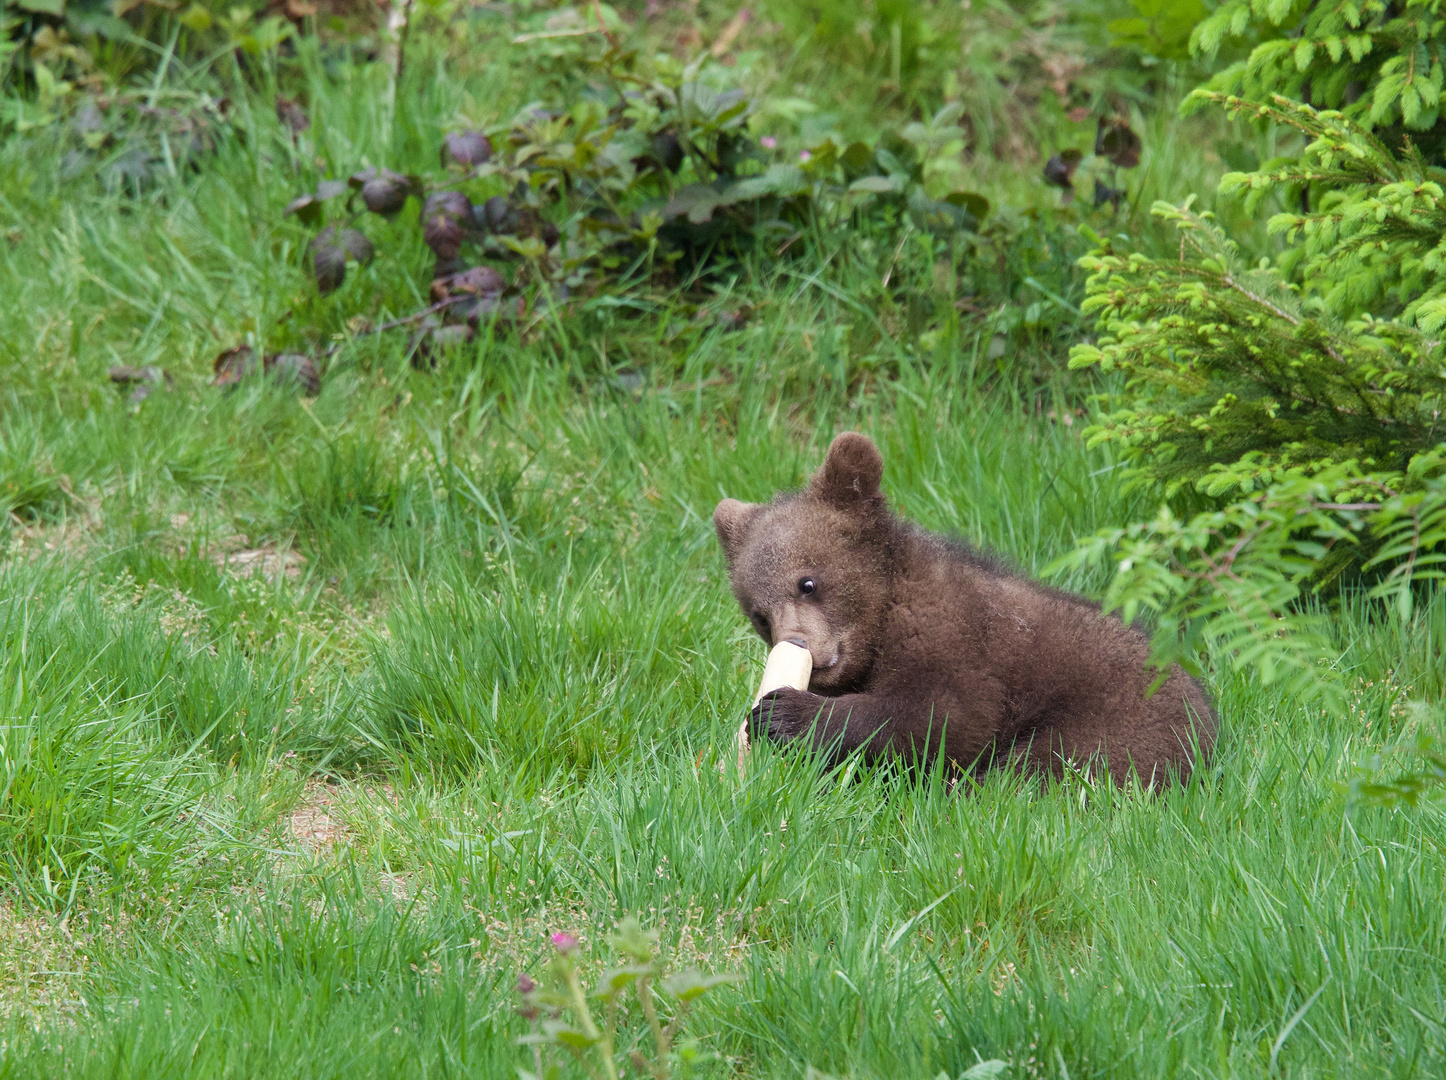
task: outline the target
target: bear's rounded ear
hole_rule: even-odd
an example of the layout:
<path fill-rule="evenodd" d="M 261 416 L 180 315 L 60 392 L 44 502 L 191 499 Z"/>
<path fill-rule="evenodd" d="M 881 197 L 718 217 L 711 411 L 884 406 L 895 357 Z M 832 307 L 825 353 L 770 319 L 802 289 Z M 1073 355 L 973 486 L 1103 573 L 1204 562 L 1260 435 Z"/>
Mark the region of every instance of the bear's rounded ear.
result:
<path fill-rule="evenodd" d="M 880 495 L 880 484 L 883 468 L 882 458 L 876 446 L 867 436 L 852 431 L 837 436 L 830 445 L 823 467 L 813 478 L 812 487 L 815 494 L 826 501 L 839 506 L 847 506 L 877 499 Z"/>
<path fill-rule="evenodd" d="M 714 510 L 713 522 L 726 558 L 731 562 L 735 552 L 751 521 L 761 508 L 759 504 L 746 503 L 735 499 L 728 498 L 721 501 Z"/>

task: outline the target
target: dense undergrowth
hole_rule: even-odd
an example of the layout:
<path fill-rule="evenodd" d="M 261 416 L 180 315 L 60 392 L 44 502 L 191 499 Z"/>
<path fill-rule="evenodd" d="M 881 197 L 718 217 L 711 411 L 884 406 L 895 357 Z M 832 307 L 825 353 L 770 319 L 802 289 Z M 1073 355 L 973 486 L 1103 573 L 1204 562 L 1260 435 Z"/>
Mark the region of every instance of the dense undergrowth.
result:
<path fill-rule="evenodd" d="M 988 5 L 839 43 L 801 33 L 781 3 L 740 28 L 718 60 L 758 97 L 752 136 L 796 152 L 933 117 L 942 103 L 945 45 L 998 65 L 977 96 L 958 161 L 990 214 L 947 241 L 907 218 L 802 219 L 788 251 L 737 249 L 701 270 L 578 295 L 541 318 L 495 323 L 416 366 L 410 330 L 368 332 L 426 306 L 433 259 L 412 216 L 369 222 L 378 255 L 323 297 L 305 260 L 312 230 L 282 212 L 298 191 L 368 165 L 431 172 L 445 132 L 497 125 L 572 85 L 580 35 L 542 38 L 552 8 L 429 8 L 415 25 L 400 86 L 395 54 L 351 55 L 306 34 L 224 71 L 172 74 L 194 94 L 228 87 L 227 131 L 189 165 L 160 154 L 139 182 L 113 182 L 122 139 L 76 156 L 76 114 L 9 135 L 0 147 L 0 726 L 0 1076 L 511 1076 L 531 1062 L 517 976 L 540 978 L 560 930 L 577 936 L 588 986 L 611 954 L 604 935 L 629 913 L 656 930 L 672 967 L 739 974 L 694 1007 L 698 1076 L 841 1076 L 1426 1076 L 1443 1068 L 1440 882 L 1446 826 L 1439 804 L 1348 809 L 1346 791 L 1432 729 L 1446 671 L 1446 600 L 1424 589 L 1408 611 L 1349 585 L 1302 613 L 1336 660 L 1342 695 L 1328 708 L 1207 650 L 1205 673 L 1224 725 L 1218 756 L 1183 789 L 1150 796 L 1076 779 L 1045 789 L 997 778 L 953 792 L 943 776 L 821 775 L 809 762 L 761 751 L 743 777 L 728 765 L 762 655 L 728 593 L 708 516 L 720 496 L 758 499 L 803 480 L 836 430 L 867 430 L 884 450 L 886 494 L 907 517 L 994 548 L 1032 575 L 1104 530 L 1157 512 L 1113 446 L 1086 446 L 1092 393 L 1121 389 L 1109 375 L 1064 372 L 1066 349 L 1088 337 L 1078 224 L 1163 260 L 1179 236 L 1147 213 L 1151 200 L 1199 193 L 1250 260 L 1277 250 L 1263 223 L 1213 193 L 1219 176 L 1299 145 L 1210 113 L 1181 119 L 1173 105 L 1198 73 L 1139 51 L 1162 27 L 1100 29 L 1133 13 L 1100 7 L 1089 26 L 1050 5 Z M 720 40 L 736 10 L 637 4 L 609 26 L 679 55 Z M 1069 204 L 1038 174 L 1060 149 L 1091 149 L 1100 116 L 1125 117 L 1144 145 L 1132 170 L 1084 154 Z M 314 396 L 254 371 L 230 389 L 211 385 L 216 354 L 242 342 L 262 353 L 309 353 L 320 369 Z M 1057 583 L 1099 596 L 1111 580 L 1099 566 L 1077 563 Z M 622 1042 L 651 1054 L 647 1017 L 622 1010 Z M 1124 204 L 1093 206 L 1086 175 L 1129 188 Z"/>

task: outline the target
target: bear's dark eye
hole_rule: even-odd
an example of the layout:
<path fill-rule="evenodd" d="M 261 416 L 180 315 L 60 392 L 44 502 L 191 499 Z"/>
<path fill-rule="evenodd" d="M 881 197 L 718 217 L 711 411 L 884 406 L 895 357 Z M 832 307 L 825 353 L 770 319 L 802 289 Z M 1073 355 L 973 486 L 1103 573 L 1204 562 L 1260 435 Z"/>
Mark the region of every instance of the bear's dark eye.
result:
<path fill-rule="evenodd" d="M 769 622 L 766 616 L 755 611 L 751 617 L 757 628 L 765 637 L 769 637 Z"/>
<path fill-rule="evenodd" d="M 807 596 L 813 594 L 817 587 L 814 579 L 810 577 L 805 577 L 800 580 L 798 584 L 798 589 L 801 595 Z"/>

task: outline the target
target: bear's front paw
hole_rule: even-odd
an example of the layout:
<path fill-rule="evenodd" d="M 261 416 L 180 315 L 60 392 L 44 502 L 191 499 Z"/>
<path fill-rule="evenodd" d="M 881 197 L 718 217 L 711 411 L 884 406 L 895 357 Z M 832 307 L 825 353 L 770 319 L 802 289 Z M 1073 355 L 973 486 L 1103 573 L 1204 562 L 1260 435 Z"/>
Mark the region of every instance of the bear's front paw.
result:
<path fill-rule="evenodd" d="M 751 711 L 748 725 L 750 737 L 754 739 L 765 737 L 779 743 L 790 741 L 810 733 L 821 734 L 828 715 L 827 699 L 819 695 L 791 688 L 782 688 L 765 695 Z"/>

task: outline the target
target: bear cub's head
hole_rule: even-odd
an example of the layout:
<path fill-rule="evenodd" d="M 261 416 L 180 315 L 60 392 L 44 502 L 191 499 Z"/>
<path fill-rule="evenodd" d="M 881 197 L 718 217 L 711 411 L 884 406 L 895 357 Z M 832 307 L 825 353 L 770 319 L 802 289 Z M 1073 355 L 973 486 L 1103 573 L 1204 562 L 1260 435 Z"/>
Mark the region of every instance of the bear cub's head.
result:
<path fill-rule="evenodd" d="M 833 440 L 823 466 L 802 491 L 759 505 L 724 498 L 712 516 L 728 564 L 733 592 L 758 633 L 771 645 L 787 640 L 809 649 L 815 668 L 809 689 L 817 693 L 843 693 L 865 681 L 874 663 L 893 589 L 896 526 L 880 491 L 883 462 L 875 443 L 859 433 L 843 433 Z"/>

